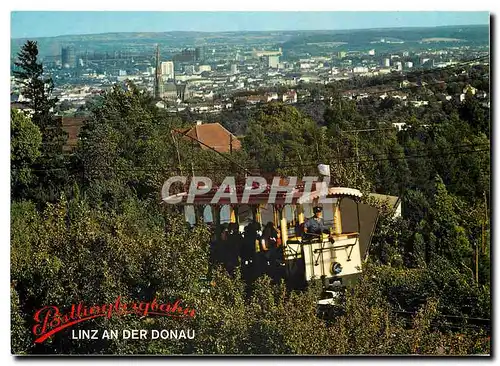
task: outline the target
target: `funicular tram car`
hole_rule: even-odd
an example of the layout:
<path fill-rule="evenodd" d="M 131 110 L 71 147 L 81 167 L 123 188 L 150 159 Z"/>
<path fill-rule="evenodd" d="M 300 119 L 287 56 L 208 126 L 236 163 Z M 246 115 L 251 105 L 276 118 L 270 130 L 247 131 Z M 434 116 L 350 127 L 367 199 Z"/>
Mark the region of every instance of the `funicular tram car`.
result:
<path fill-rule="evenodd" d="M 277 191 L 274 202 L 270 204 L 271 185 L 267 185 L 263 192 L 249 196 L 247 203 L 241 203 L 246 187 L 242 185 L 235 187 L 236 202 L 228 197 L 221 197 L 216 204 L 211 203 L 219 188 L 214 186 L 207 192 L 190 198 L 187 191 L 172 195 L 162 193 L 162 200 L 167 203 L 174 201 L 179 205 L 183 205 L 187 220 L 194 224 L 203 220 L 214 227 L 213 253 L 220 253 L 215 260 L 225 265 L 230 270 L 239 264 L 244 279 L 249 281 L 266 272 L 274 281 L 285 279 L 288 289 L 302 289 L 313 279 L 322 280 L 324 288 L 328 289 L 334 284 L 350 281 L 361 273 L 362 262 L 365 258 L 378 213 L 376 209 L 360 202 L 363 193 L 356 189 L 340 187 L 328 187 L 316 181 L 311 192 L 304 192 L 304 183 L 296 184 L 287 200 L 287 192 Z M 312 209 L 317 206 L 323 207 L 325 225 L 329 226 L 329 232 L 306 238 L 303 233 L 304 224 L 312 215 Z M 271 246 L 264 238 L 266 229 L 275 228 L 277 238 Z M 364 214 L 360 215 L 360 206 L 365 206 Z"/>

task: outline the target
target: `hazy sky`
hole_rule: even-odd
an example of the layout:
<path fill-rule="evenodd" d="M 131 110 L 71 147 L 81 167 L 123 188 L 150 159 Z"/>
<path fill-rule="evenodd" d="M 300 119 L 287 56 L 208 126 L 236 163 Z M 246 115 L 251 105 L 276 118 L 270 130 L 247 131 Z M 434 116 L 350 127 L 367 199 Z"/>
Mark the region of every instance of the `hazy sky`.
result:
<path fill-rule="evenodd" d="M 489 24 L 489 12 L 416 12 L 315 12 L 119 12 L 115 11 L 103 12 L 74 11 L 62 12 L 11 12 L 11 38 L 56 36 L 60 35 L 117 32 L 153 32 L 176 31 L 227 31 L 250 30 L 328 30 L 398 27 Z"/>

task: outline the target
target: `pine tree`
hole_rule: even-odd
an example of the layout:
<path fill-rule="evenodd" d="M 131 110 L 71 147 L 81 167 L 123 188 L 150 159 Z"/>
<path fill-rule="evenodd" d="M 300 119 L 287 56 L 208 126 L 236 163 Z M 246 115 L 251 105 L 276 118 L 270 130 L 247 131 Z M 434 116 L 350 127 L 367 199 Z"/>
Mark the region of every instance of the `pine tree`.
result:
<path fill-rule="evenodd" d="M 16 68 L 13 72 L 14 77 L 22 84 L 21 92 L 29 100 L 28 105 L 32 110 L 31 120 L 39 129 L 42 135 L 41 155 L 37 160 L 34 167 L 37 172 L 39 186 L 33 194 L 36 201 L 41 202 L 53 200 L 58 196 L 57 192 L 63 187 L 68 178 L 66 166 L 66 159 L 63 153 L 62 148 L 68 137 L 61 127 L 61 122 L 54 118 L 53 111 L 58 99 L 51 96 L 54 86 L 52 79 L 43 75 L 43 65 L 38 60 L 38 47 L 37 42 L 28 40 L 18 54 L 18 59 L 15 63 Z"/>
<path fill-rule="evenodd" d="M 15 62 L 16 69 L 13 73 L 17 80 L 23 84 L 22 91 L 23 95 L 29 100 L 28 105 L 33 111 L 32 121 L 39 127 L 46 138 L 45 130 L 55 124 L 52 120 L 51 111 L 55 106 L 57 102 L 57 98 L 51 98 L 50 95 L 53 91 L 54 85 L 51 78 L 44 78 L 43 73 L 43 65 L 38 62 L 38 49 L 37 42 L 28 40 L 18 54 L 18 61 Z"/>

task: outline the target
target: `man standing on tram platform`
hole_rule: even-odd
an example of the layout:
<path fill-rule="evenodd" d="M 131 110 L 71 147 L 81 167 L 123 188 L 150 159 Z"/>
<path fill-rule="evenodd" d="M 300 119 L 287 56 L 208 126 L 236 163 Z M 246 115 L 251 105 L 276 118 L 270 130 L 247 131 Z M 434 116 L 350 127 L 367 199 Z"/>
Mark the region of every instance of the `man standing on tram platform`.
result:
<path fill-rule="evenodd" d="M 314 216 L 307 220 L 304 226 L 304 238 L 311 239 L 315 237 L 320 237 L 322 233 L 330 233 L 329 229 L 325 226 L 323 218 L 322 207 L 317 206 L 313 208 Z"/>

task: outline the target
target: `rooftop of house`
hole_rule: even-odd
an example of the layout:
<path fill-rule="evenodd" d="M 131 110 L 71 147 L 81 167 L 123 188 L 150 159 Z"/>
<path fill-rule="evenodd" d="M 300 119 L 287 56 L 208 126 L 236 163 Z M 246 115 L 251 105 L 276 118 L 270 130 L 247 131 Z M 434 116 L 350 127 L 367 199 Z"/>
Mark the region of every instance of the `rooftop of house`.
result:
<path fill-rule="evenodd" d="M 380 194 L 374 193 L 370 193 L 369 196 L 377 200 L 382 203 L 386 203 L 392 210 L 396 210 L 397 207 L 400 202 L 400 197 L 387 195 Z"/>
<path fill-rule="evenodd" d="M 189 128 L 178 129 L 175 131 L 180 133 L 190 140 L 197 143 L 202 149 L 207 150 L 213 149 L 219 152 L 226 153 L 230 152 L 232 150 L 241 150 L 241 142 L 230 132 L 219 123 L 207 123 L 205 124 L 198 122 L 193 127 Z"/>

